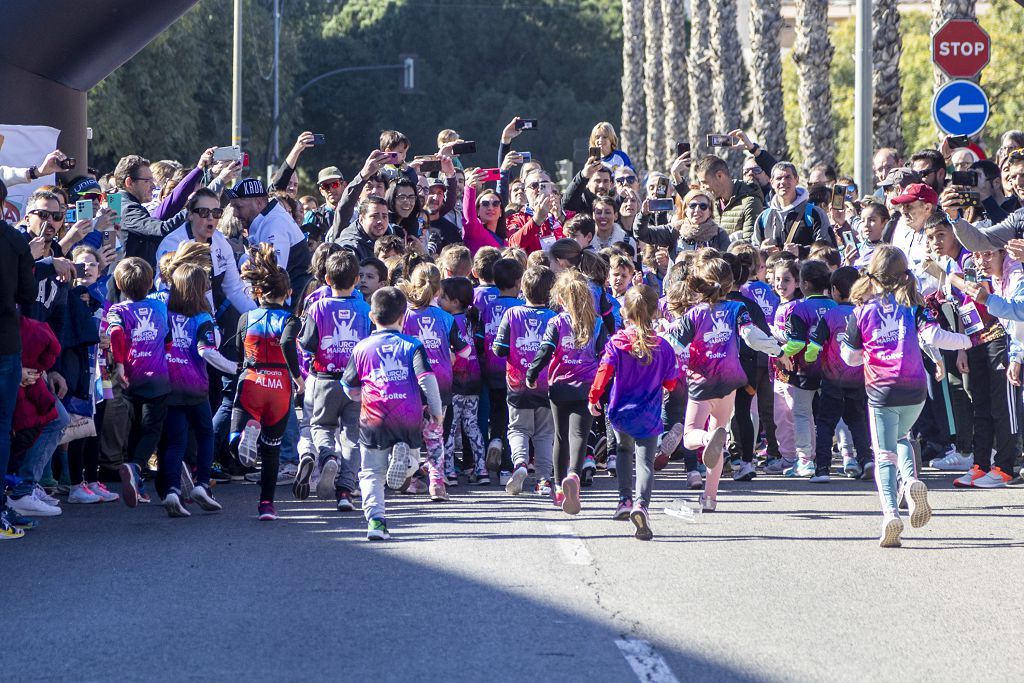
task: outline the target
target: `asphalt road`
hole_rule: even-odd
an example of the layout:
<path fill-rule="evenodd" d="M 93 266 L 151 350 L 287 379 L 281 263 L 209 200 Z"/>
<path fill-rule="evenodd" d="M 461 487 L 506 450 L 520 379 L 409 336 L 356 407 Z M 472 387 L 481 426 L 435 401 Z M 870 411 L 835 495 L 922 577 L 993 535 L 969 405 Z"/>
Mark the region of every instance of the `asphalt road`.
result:
<path fill-rule="evenodd" d="M 123 504 L 65 506 L 64 516 L 44 521 L 27 539 L 0 544 L 3 580 L 0 681 L 366 680 L 371 681 L 907 681 L 1022 680 L 1024 665 L 1017 653 L 1024 622 L 1020 598 L 1024 548 L 1024 491 L 1016 488 L 988 491 L 954 491 L 947 475 L 927 474 L 935 515 L 927 528 L 905 532 L 903 549 L 877 548 L 880 517 L 873 484 L 836 479 L 827 486 L 763 476 L 748 483 L 724 482 L 717 513 L 688 519 L 667 516 L 660 510 L 677 499 L 695 500 L 675 463 L 656 480 L 652 543 L 635 541 L 630 523 L 612 521 L 614 481 L 602 476 L 593 489 L 584 489 L 583 513 L 571 519 L 534 495 L 511 498 L 497 487 L 453 489 L 450 503 L 432 503 L 425 497 L 389 497 L 392 541 L 370 544 L 360 513 L 337 514 L 331 502 L 291 500 L 290 487 L 279 487 L 280 522 L 256 521 L 256 486 L 233 484 L 216 490 L 226 511 L 172 520 L 156 505 L 129 511 Z"/>

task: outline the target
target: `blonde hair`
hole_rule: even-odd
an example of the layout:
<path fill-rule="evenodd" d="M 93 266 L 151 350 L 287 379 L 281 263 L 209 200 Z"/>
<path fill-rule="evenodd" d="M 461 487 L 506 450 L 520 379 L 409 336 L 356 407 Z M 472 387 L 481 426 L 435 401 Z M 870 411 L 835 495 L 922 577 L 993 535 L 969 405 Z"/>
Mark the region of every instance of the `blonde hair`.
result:
<path fill-rule="evenodd" d="M 596 142 L 596 138 L 600 133 L 609 139 L 612 151 L 618 150 L 619 140 L 613 125 L 610 122 L 604 121 L 595 124 L 590 134 L 589 143 L 590 146 L 597 146 Z"/>
<path fill-rule="evenodd" d="M 559 275 L 554 288 L 554 296 L 568 315 L 573 332 L 574 342 L 577 348 L 584 348 L 591 342 L 596 325 L 597 317 L 592 290 L 586 277 L 577 270 L 566 270 Z"/>
<path fill-rule="evenodd" d="M 413 269 L 411 275 L 399 286 L 407 297 L 410 307 L 421 308 L 428 306 L 440 291 L 441 278 L 439 269 L 433 263 L 421 263 Z"/>
<path fill-rule="evenodd" d="M 525 250 L 515 247 L 505 247 L 501 252 L 501 257 L 518 261 L 523 266 L 524 270 L 528 267 L 528 256 Z"/>
<path fill-rule="evenodd" d="M 629 322 L 635 331 L 630 350 L 631 355 L 639 360 L 645 365 L 650 363 L 653 357 L 653 350 L 659 342 L 654 330 L 653 323 L 658 313 L 658 296 L 653 289 L 645 285 L 638 285 L 631 288 L 626 292 L 622 309 L 622 313 L 624 320 Z"/>
<path fill-rule="evenodd" d="M 861 278 L 856 281 L 851 289 L 850 298 L 855 305 L 862 305 L 879 296 L 892 294 L 899 305 L 910 307 L 923 305 L 923 300 L 917 288 L 917 281 L 908 269 L 908 260 L 901 250 L 890 245 L 883 245 L 876 248 L 868 265 L 864 270 Z"/>
<path fill-rule="evenodd" d="M 733 287 L 733 280 L 732 267 L 722 258 L 704 258 L 698 257 L 691 266 L 686 281 L 686 285 L 698 301 L 710 304 L 716 303 L 725 299 L 727 294 Z"/>
<path fill-rule="evenodd" d="M 455 141 L 459 139 L 459 135 L 454 129 L 444 129 L 439 132 L 437 136 L 437 144 L 440 149 L 444 144 Z"/>
<path fill-rule="evenodd" d="M 172 280 L 175 270 L 179 267 L 187 264 L 199 267 L 206 271 L 212 270 L 211 250 L 208 244 L 196 242 L 186 242 L 177 251 L 165 253 L 160 259 L 158 265 L 161 281 L 169 286 Z"/>

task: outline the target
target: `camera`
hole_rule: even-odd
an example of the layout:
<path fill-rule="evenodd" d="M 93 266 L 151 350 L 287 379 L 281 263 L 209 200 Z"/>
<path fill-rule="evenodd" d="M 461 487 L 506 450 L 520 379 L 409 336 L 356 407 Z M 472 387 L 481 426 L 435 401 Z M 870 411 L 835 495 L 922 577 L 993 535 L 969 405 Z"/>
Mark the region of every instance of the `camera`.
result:
<path fill-rule="evenodd" d="M 966 147 L 971 143 L 968 135 L 960 135 L 958 136 L 949 136 L 947 139 L 947 144 L 950 149 L 954 149 Z"/>
<path fill-rule="evenodd" d="M 594 146 L 590 146 L 588 154 L 590 158 L 595 158 L 599 159 L 602 157 L 600 147 Z"/>
<path fill-rule="evenodd" d="M 75 168 L 76 164 L 76 159 L 71 157 L 67 157 L 59 162 L 60 168 L 66 171 Z"/>

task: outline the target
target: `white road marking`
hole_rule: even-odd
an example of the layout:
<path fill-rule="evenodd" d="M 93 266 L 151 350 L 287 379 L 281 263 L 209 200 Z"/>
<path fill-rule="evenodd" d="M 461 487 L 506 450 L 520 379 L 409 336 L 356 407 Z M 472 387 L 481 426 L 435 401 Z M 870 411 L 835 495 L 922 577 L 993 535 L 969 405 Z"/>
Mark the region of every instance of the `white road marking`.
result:
<path fill-rule="evenodd" d="M 640 681 L 647 683 L 680 683 L 673 673 L 661 655 L 657 653 L 649 641 L 637 639 L 617 639 L 615 643 Z"/>
<path fill-rule="evenodd" d="M 552 533 L 565 560 L 568 564 L 582 566 L 593 564 L 593 559 L 582 540 L 564 525 L 558 524 L 547 524 L 547 530 Z"/>

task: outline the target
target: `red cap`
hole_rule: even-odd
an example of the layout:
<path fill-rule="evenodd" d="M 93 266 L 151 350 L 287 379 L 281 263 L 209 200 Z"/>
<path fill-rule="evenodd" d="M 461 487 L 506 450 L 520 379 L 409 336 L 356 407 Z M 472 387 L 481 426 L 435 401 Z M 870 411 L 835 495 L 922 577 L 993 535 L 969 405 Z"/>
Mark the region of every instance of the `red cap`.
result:
<path fill-rule="evenodd" d="M 920 200 L 934 205 L 938 205 L 938 195 L 932 187 L 923 183 L 917 183 L 910 185 L 904 189 L 902 194 L 891 200 L 891 203 L 897 205 L 906 204 Z"/>

